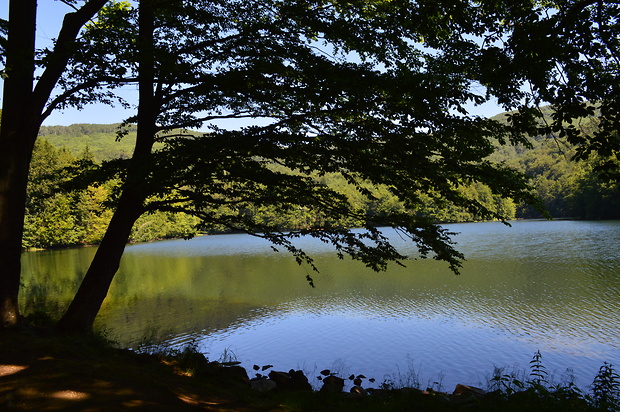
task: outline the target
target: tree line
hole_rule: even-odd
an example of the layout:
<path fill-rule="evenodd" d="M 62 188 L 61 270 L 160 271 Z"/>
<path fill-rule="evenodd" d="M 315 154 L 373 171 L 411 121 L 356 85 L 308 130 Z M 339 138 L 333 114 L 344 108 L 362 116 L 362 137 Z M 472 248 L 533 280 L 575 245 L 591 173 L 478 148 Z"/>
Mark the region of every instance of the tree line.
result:
<path fill-rule="evenodd" d="M 92 148 L 79 139 L 73 138 L 69 147 L 55 145 L 43 137 L 36 142 L 31 165 L 23 243 L 24 248 L 47 248 L 98 244 L 103 238 L 114 209 L 112 195 L 119 182 L 114 180 L 77 188 L 70 183 L 77 169 L 93 163 L 98 164 L 105 160 L 94 156 L 95 152 L 113 154 L 116 145 L 114 133 L 106 132 L 106 125 L 99 129 L 90 124 L 89 132 L 98 135 L 102 132 L 106 138 L 99 141 L 101 147 Z M 140 217 L 135 223 L 129 238 L 129 242 L 141 242 L 167 238 L 188 238 L 200 233 L 218 233 L 231 232 L 230 228 L 220 225 L 201 225 L 199 219 L 181 212 L 177 213 L 155 211 Z M 254 207 L 248 206 L 238 211 L 252 220 L 284 230 L 295 230 L 329 226 L 343 229 L 363 226 L 363 220 L 350 218 L 335 218 L 304 208 L 285 210 L 273 207 Z M 367 215 L 405 213 L 405 205 L 384 186 L 372 188 L 373 198 L 364 197 L 340 173 L 330 173 L 315 179 L 321 184 L 333 188 L 347 197 L 348 201 Z M 510 219 L 514 217 L 515 207 L 513 201 L 494 196 L 488 188 L 480 184 L 470 186 L 466 190 L 488 208 L 494 210 Z M 476 216 L 464 209 L 442 208 L 427 199 L 418 213 L 433 216 L 441 222 L 474 221 Z M 54 137 L 52 141 L 65 142 L 65 136 Z M 80 126 L 68 126 L 72 129 L 83 130 Z M 284 169 L 276 165 L 271 165 L 275 169 Z"/>
<path fill-rule="evenodd" d="M 590 219 L 620 219 L 620 188 L 617 182 L 601 180 L 597 170 L 606 160 L 595 156 L 584 162 L 576 162 L 572 159 L 576 150 L 553 139 L 540 139 L 532 141 L 533 147 L 512 161 L 515 167 L 531 177 L 531 182 L 536 194 L 552 217 L 557 218 Z M 517 206 L 516 218 L 537 218 L 541 217 L 540 213 L 529 206 L 524 204 Z"/>
<path fill-rule="evenodd" d="M 136 125 L 127 125 L 125 129 L 127 133 L 121 139 L 117 139 L 117 134 L 120 124 L 99 125 L 97 124 L 77 124 L 68 126 L 42 126 L 38 135 L 44 138 L 57 147 L 64 147 L 75 155 L 79 154 L 87 145 L 96 160 L 102 161 L 120 157 L 125 158 L 131 157 L 136 136 Z"/>
<path fill-rule="evenodd" d="M 63 183 L 71 178 L 69 170 L 76 165 L 125 157 L 125 148 L 135 140 L 135 134 L 125 137 L 129 143 L 115 140 L 119 125 L 77 125 L 68 126 L 43 126 L 40 140 L 36 143 L 31 165 L 29 189 L 23 244 L 24 248 L 43 248 L 98 244 L 102 239 L 114 209 L 109 198 L 116 182 L 107 182 L 72 191 L 63 188 Z M 510 146 L 500 148 L 492 155 L 496 161 L 506 163 L 530 177 L 533 188 L 552 218 L 600 219 L 620 219 L 620 191 L 617 185 L 598 178 L 595 169 L 600 162 L 596 157 L 584 162 L 573 162 L 575 148 L 557 139 L 538 136 L 529 139 L 530 148 Z M 156 212 L 141 216 L 134 225 L 128 241 L 141 242 L 169 238 L 187 238 L 200 233 L 223 233 L 231 230 L 221 225 L 201 225 L 199 219 L 186 213 Z M 306 209 L 282 210 L 272 207 L 248 207 L 240 212 L 256 221 L 286 230 L 294 230 L 329 225 L 340 228 L 361 227 L 364 221 L 358 219 L 330 219 Z M 330 173 L 316 179 L 322 184 L 335 189 L 344 194 L 353 205 L 368 215 L 386 214 L 405 211 L 404 204 L 384 186 L 373 188 L 374 199 L 365 198 L 339 173 Z M 516 204 L 512 199 L 499 197 L 481 182 L 461 187 L 466 194 L 508 220 L 524 218 L 542 218 L 541 213 L 527 204 Z M 466 209 L 447 204 L 441 205 L 426 199 L 415 212 L 431 217 L 439 223 L 470 222 L 477 221 L 477 217 Z"/>
<path fill-rule="evenodd" d="M 77 157 L 65 147 L 58 148 L 43 138 L 36 142 L 31 163 L 23 241 L 23 248 L 46 248 L 100 244 L 113 213 L 110 197 L 118 182 L 111 181 L 101 185 L 91 184 L 81 188 L 67 187 L 76 168 L 94 161 L 95 157 L 87 146 Z M 142 216 L 135 224 L 129 240 L 134 243 L 165 238 L 192 237 L 196 232 L 197 219 L 181 213 L 157 212 Z"/>

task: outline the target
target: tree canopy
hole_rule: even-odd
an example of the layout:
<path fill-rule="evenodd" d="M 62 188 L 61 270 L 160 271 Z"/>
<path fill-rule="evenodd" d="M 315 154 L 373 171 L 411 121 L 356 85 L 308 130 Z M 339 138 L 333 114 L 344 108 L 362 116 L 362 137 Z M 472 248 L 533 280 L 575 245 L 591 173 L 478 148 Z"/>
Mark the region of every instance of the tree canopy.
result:
<path fill-rule="evenodd" d="M 620 5 L 617 1 L 564 0 L 541 4 L 525 13 L 514 16 L 511 23 L 515 28 L 503 46 L 512 58 L 499 68 L 498 73 L 506 74 L 504 87 L 526 86 L 514 94 L 516 98 L 512 106 L 520 110 L 510 118 L 513 123 L 530 123 L 531 134 L 557 138 L 565 138 L 569 143 L 577 146 L 573 156 L 577 160 L 584 160 L 593 155 L 601 158 L 596 170 L 605 179 L 618 181 L 620 177 L 619 161 L 620 157 L 620 102 L 618 77 L 620 73 Z M 541 104 L 550 104 L 554 109 L 549 120 L 540 109 Z"/>
<path fill-rule="evenodd" d="M 65 183 L 69 171 L 74 174 L 88 158 L 97 163 L 115 158 L 127 158 L 127 145 L 135 143 L 135 131 L 119 142 L 115 140 L 118 125 L 79 125 L 43 127 L 33 155 L 23 245 L 30 248 L 70 246 L 76 244 L 95 244 L 101 241 L 113 209 L 108 199 L 117 181 L 70 190 Z M 570 158 L 576 149 L 560 138 L 555 140 L 538 136 L 529 139 L 532 148 L 521 146 L 502 146 L 492 156 L 495 161 L 503 162 L 527 175 L 537 196 L 553 218 L 612 219 L 620 217 L 620 192 L 617 185 L 597 179 L 595 169 L 599 162 L 597 158 L 582 162 L 573 162 Z M 135 242 L 174 237 L 186 237 L 197 231 L 204 233 L 224 233 L 232 230 L 217 224 L 208 225 L 184 214 L 156 212 L 141 216 L 134 225 L 129 241 Z M 373 188 L 374 199 L 365 198 L 337 172 L 315 177 L 324 185 L 336 188 L 358 209 L 373 215 L 405 210 L 404 205 L 384 187 Z M 268 223 L 283 230 L 292 230 L 324 225 L 325 216 L 306 209 L 281 210 L 274 207 L 246 207 L 243 214 L 259 222 Z M 525 204 L 515 204 L 513 200 L 494 196 L 485 185 L 479 183 L 459 188 L 508 219 L 523 218 L 541 218 L 540 212 Z M 435 218 L 438 223 L 478 221 L 471 213 L 448 204 L 440 206 L 428 199 L 423 207 L 415 211 Z M 360 226 L 363 222 L 348 218 L 331 220 L 330 225 L 343 228 Z M 53 232 L 57 227 L 52 221 L 67 225 L 63 231 Z M 64 209 L 57 205 L 68 205 Z M 284 168 L 274 164 L 274 168 Z"/>
<path fill-rule="evenodd" d="M 453 205 L 481 219 L 504 219 L 505 213 L 464 188 L 479 184 L 488 187 L 489 194 L 540 207 L 523 174 L 491 157 L 498 144 L 529 144 L 525 133 L 554 133 L 577 145 L 577 159 L 595 152 L 603 156 L 601 171 L 611 171 L 618 153 L 617 38 L 618 4 L 600 1 L 517 2 L 441 0 L 432 2 L 405 0 L 346 1 L 212 0 L 177 1 L 141 0 L 135 9 L 129 2 L 111 2 L 105 7 L 92 0 L 77 11 L 100 9 L 96 19 L 86 25 L 75 42 L 58 42 L 54 50 L 41 50 L 38 62 L 59 76 L 55 95 L 50 97 L 41 114 L 70 105 L 80 107 L 91 102 L 130 104 L 117 96 L 117 87 L 137 83 L 139 94 L 136 116 L 125 121 L 138 124 L 132 158 L 113 160 L 84 169 L 78 176 L 84 184 L 100 184 L 111 179 L 120 183 L 113 192 L 116 210 L 96 256 L 64 323 L 67 329 L 88 328 L 110 284 L 134 222 L 146 211 L 184 212 L 199 218 L 204 225 L 217 225 L 262 236 L 292 253 L 299 262 L 313 262 L 292 240 L 305 234 L 332 243 L 341 257 L 348 255 L 378 270 L 406 258 L 391 246 L 378 227 L 394 226 L 417 245 L 419 256 L 445 260 L 456 273 L 463 257 L 454 247 L 448 234 L 428 212 L 428 204 Z M 335 186 L 326 185 L 320 178 L 336 172 L 368 202 L 376 201 L 376 191 L 385 190 L 405 207 L 368 212 Z M 323 218 L 305 227 L 285 231 L 273 221 L 260 220 L 249 210 L 272 209 L 285 213 L 305 209 Z M 506 122 L 470 115 L 467 107 L 495 99 L 504 109 L 515 109 Z M 545 102 L 555 105 L 552 123 L 544 123 L 538 106 Z M 592 115 L 598 119 L 597 127 L 586 133 L 575 125 Z M 333 223 L 344 220 L 359 222 L 361 233 Z M 252 119 L 252 126 L 230 127 L 227 119 Z M 206 133 L 188 133 L 183 129 L 209 127 Z M 59 57 L 68 63 L 65 67 L 54 64 Z"/>
<path fill-rule="evenodd" d="M 157 131 L 202 126 L 207 121 L 235 118 L 265 119 L 266 124 L 234 129 L 213 126 L 205 135 L 174 135 L 163 139 L 164 147 L 149 156 L 144 208 L 189 212 L 209 223 L 260 234 L 298 254 L 286 238 L 307 234 L 320 237 L 374 267 L 383 268 L 388 260 L 402 257 L 385 243 L 374 227 L 386 225 L 400 227 L 420 245 L 420 254 L 447 260 L 456 271 L 460 256 L 434 221 L 416 211 L 429 196 L 435 201 L 455 204 L 483 218 L 503 218 L 457 188 L 472 182 L 484 182 L 496 194 L 535 204 L 520 174 L 485 159 L 493 150 L 493 141 L 513 138 L 505 124 L 466 115 L 465 105 L 486 99 L 470 90 L 486 48 L 478 43 L 496 17 L 486 9 L 452 1 L 431 4 L 411 2 L 281 2 L 213 1 L 203 2 L 153 3 L 156 10 L 153 42 L 155 87 L 152 104 L 157 108 Z M 110 85 L 136 80 L 136 29 L 126 29 L 134 14 L 119 3 L 99 15 L 99 21 L 88 28 L 79 57 L 63 83 L 68 91 L 94 83 L 94 78 L 108 78 Z M 270 207 L 285 211 L 303 208 L 321 211 L 329 219 L 346 216 L 362 222 L 369 231 L 361 238 L 335 227 L 312 227 L 305 231 L 281 233 L 263 222 L 253 221 L 245 211 L 250 207 Z M 373 198 L 368 186 L 382 185 L 404 202 L 408 213 L 366 215 L 335 190 L 319 183 L 313 176 L 338 172 L 363 195 Z M 83 99 L 99 98 L 103 90 L 84 87 Z M 111 34 L 112 22 L 122 18 L 123 24 Z M 367 240 L 375 242 L 375 248 L 368 248 Z M 119 51 L 117 43 L 128 45 Z M 116 42 L 103 41 L 111 36 Z"/>

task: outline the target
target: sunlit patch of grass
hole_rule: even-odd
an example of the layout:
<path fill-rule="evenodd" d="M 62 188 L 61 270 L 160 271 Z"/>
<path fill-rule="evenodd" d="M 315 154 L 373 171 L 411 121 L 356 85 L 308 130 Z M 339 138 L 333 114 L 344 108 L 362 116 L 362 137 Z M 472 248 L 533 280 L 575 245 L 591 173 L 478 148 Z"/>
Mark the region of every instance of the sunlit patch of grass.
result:
<path fill-rule="evenodd" d="M 59 399 L 74 400 L 79 401 L 84 400 L 90 397 L 90 395 L 84 392 L 75 391 L 71 390 L 64 390 L 60 391 L 54 392 L 48 395 L 50 397 Z"/>
<path fill-rule="evenodd" d="M 19 372 L 24 370 L 28 368 L 28 366 L 26 365 L 0 365 L 0 377 L 8 376 Z"/>

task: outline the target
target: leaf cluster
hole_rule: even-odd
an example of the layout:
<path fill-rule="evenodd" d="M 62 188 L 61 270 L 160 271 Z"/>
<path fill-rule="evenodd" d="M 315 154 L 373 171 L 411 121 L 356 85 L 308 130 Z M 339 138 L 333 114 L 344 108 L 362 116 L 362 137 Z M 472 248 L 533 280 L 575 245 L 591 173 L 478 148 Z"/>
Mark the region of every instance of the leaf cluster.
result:
<path fill-rule="evenodd" d="M 510 83 L 525 85 L 519 95 L 519 102 L 513 107 L 520 109 L 509 118 L 512 124 L 529 124 L 533 134 L 565 139 L 577 148 L 572 157 L 577 160 L 584 160 L 595 154 L 604 159 L 597 167 L 597 172 L 606 179 L 618 181 L 617 162 L 620 158 L 620 136 L 618 132 L 620 124 L 620 101 L 618 97 L 618 78 L 620 67 L 619 37 L 620 5 L 614 1 L 563 0 L 547 4 L 520 17 L 514 21 L 514 29 L 506 42 L 511 58 L 505 65 L 522 80 Z M 541 104 L 551 104 L 554 110 L 550 119 L 545 118 L 538 108 Z M 588 127 L 593 122 L 597 124 L 595 128 Z"/>

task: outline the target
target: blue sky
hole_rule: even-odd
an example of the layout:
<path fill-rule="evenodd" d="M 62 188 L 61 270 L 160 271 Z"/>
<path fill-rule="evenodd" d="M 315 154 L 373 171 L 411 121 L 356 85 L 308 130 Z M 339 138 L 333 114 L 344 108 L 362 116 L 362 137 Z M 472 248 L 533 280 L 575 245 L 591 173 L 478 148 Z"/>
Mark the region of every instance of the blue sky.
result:
<path fill-rule="evenodd" d="M 56 111 L 45 120 L 44 125 L 67 125 L 79 123 L 96 123 L 101 124 L 118 123 L 133 114 L 133 110 L 126 110 L 120 107 L 112 107 L 100 104 L 86 106 L 83 110 L 69 109 L 62 111 Z M 64 14 L 71 11 L 70 7 L 57 0 L 38 0 L 38 15 L 36 41 L 39 48 L 51 44 L 51 39 L 56 37 L 60 28 Z M 478 107 L 471 107 L 472 113 L 487 116 L 492 116 L 503 111 L 491 102 Z M 131 96 L 138 96 L 134 86 L 128 86 L 123 93 L 130 101 L 136 99 Z M 0 16 L 6 19 L 8 12 L 8 0 L 4 0 L 0 6 Z"/>

